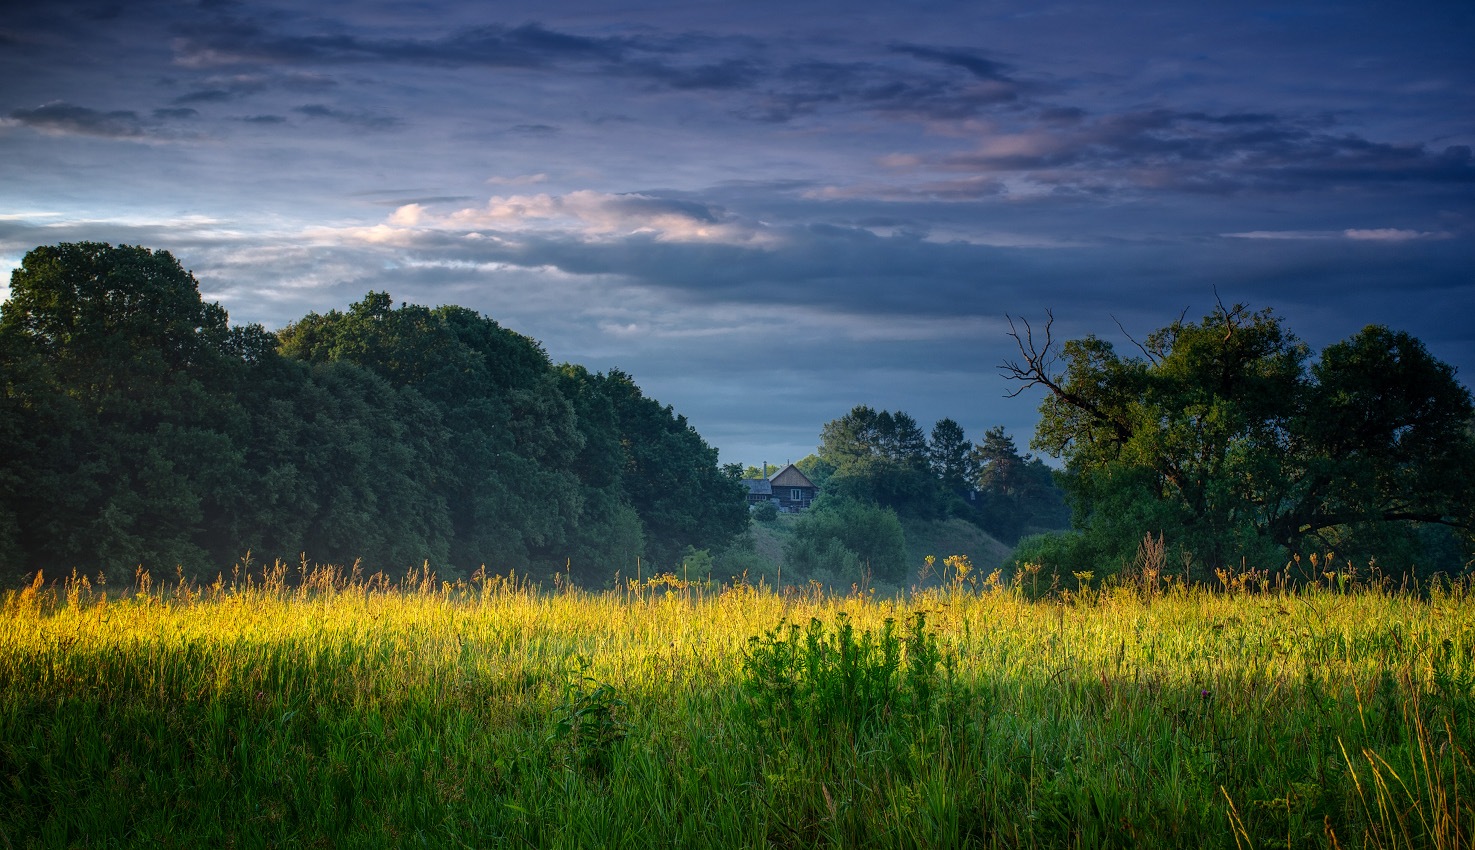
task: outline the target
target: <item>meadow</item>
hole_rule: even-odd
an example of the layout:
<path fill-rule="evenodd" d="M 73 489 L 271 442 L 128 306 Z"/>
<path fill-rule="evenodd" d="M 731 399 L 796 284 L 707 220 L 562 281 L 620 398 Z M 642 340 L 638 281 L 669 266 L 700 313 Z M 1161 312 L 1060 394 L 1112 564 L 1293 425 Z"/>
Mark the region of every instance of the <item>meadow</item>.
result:
<path fill-rule="evenodd" d="M 43 579 L 5 595 L 0 618 L 0 847 L 39 847 L 1195 847 L 1471 847 L 1475 833 L 1475 587 L 1456 580 L 1415 588 L 1318 564 L 1300 581 L 1221 573 L 1217 587 L 1192 587 L 1151 575 L 1094 588 L 1091 576 L 979 575 L 958 558 L 930 565 L 942 583 L 904 597 L 683 580 L 667 574 L 599 592 L 492 576 L 451 583 L 417 571 L 395 580 L 329 568 L 240 571 L 209 586 L 140 580 L 129 588 Z"/>

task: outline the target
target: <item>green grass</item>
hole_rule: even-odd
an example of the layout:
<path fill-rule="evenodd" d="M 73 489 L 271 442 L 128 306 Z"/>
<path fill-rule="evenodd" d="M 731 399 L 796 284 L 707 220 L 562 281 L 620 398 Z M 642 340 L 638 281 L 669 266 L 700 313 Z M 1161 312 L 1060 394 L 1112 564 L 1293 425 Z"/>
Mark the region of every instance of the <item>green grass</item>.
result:
<path fill-rule="evenodd" d="M 1470 847 L 1475 837 L 1475 610 L 1467 584 L 1422 595 L 1364 586 L 1225 591 L 1116 587 L 1030 602 L 1017 587 L 965 582 L 904 599 L 782 594 L 747 586 L 717 588 L 663 581 L 601 594 L 540 591 L 501 579 L 446 585 L 416 574 L 396 583 L 320 571 L 295 585 L 280 570 L 269 578 L 205 587 L 98 589 L 79 581 L 7 593 L 0 616 L 0 846 L 435 847 Z"/>

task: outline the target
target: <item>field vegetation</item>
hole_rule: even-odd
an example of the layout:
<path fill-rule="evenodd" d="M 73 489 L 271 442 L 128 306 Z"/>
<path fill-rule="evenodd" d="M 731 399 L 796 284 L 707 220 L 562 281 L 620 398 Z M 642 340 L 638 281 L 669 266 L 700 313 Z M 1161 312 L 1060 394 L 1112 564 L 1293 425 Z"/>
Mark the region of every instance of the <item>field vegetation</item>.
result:
<path fill-rule="evenodd" d="M 448 583 L 415 571 L 396 581 L 326 568 L 241 571 L 208 586 L 140 577 L 127 589 L 75 576 L 6 593 L 0 618 L 0 842 L 7 848 L 82 846 L 567 847 L 1470 847 L 1475 827 L 1475 610 L 1468 581 L 1406 586 L 1319 557 L 1277 575 L 1220 573 L 1216 586 L 1184 587 L 1146 548 L 1130 580 L 1049 574 L 1024 564 L 1011 582 L 952 557 L 930 562 L 934 586 L 905 598 L 648 577 L 599 593 L 485 575 Z"/>

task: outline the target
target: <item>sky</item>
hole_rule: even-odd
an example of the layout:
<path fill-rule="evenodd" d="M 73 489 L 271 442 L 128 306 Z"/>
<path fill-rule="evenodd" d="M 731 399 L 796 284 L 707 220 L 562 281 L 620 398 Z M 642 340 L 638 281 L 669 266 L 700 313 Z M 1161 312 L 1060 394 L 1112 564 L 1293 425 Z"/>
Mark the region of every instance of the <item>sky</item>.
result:
<path fill-rule="evenodd" d="M 1475 369 L 1475 4 L 1460 2 L 1112 2 L 872 0 L 837 2 L 373 2 L 0 1 L 0 281 L 37 245 L 89 240 L 170 250 L 237 322 L 276 328 L 387 290 L 396 302 L 466 306 L 541 342 L 553 361 L 629 372 L 648 395 L 674 407 L 731 463 L 794 462 L 815 449 L 822 425 L 858 405 L 908 412 L 924 426 L 952 417 L 976 440 L 1000 424 L 1026 447 L 1038 417 L 1038 391 L 1012 398 L 999 364 L 1016 354 L 1008 318 L 1039 328 L 1051 314 L 1057 340 L 1096 334 L 1121 349 L 1180 316 L 1198 320 L 1222 301 L 1270 309 L 1315 350 L 1376 323 L 1415 334 L 1471 388 Z"/>

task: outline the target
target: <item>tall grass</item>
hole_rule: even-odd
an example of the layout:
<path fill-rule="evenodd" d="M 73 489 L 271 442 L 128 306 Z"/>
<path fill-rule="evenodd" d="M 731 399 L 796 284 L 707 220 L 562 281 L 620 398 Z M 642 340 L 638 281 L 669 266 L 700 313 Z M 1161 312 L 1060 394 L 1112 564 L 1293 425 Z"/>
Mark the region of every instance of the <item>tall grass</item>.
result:
<path fill-rule="evenodd" d="M 274 570 L 201 587 L 141 581 L 126 590 L 93 586 L 81 577 L 7 593 L 0 609 L 0 847 L 76 846 L 867 847 L 1470 847 L 1475 838 L 1475 611 L 1468 583 L 1443 583 L 1423 592 L 1331 578 L 1300 589 L 1226 576 L 1218 590 L 1144 583 L 1093 589 L 1087 576 L 1039 601 L 994 576 L 982 582 L 955 561 L 946 587 L 900 599 L 688 583 L 667 575 L 600 594 L 489 576 L 449 585 L 417 570 L 396 581 L 332 569 Z"/>

